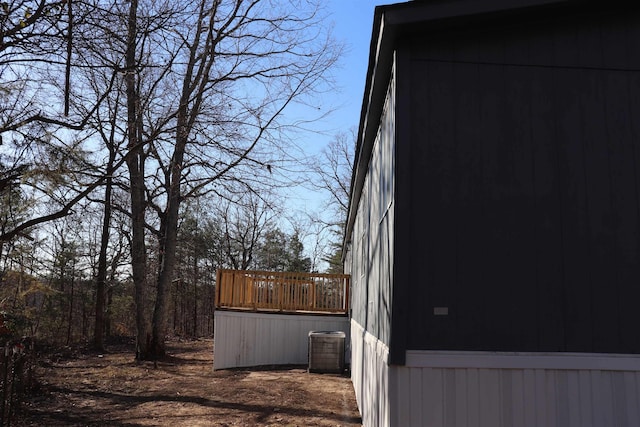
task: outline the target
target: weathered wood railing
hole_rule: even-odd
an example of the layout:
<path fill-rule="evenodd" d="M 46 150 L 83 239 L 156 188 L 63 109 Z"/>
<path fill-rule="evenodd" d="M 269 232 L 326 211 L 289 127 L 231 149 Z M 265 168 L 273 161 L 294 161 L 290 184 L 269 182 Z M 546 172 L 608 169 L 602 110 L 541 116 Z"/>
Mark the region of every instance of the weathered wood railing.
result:
<path fill-rule="evenodd" d="M 347 313 L 349 301 L 349 275 L 289 272 L 247 271 L 222 269 L 217 271 L 216 294 L 216 308 L 264 310 L 265 311 Z"/>

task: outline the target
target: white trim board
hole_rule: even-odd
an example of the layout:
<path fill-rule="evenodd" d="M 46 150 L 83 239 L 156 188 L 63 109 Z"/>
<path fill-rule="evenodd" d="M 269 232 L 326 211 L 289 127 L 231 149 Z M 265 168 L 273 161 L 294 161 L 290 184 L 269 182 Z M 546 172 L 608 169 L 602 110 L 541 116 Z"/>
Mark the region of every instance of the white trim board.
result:
<path fill-rule="evenodd" d="M 546 369 L 569 370 L 595 370 L 618 371 L 640 371 L 640 355 L 581 353 L 521 353 L 499 352 L 425 351 L 407 350 L 406 355 L 406 361 L 405 366 L 411 368 L 464 368 L 487 369 Z"/>

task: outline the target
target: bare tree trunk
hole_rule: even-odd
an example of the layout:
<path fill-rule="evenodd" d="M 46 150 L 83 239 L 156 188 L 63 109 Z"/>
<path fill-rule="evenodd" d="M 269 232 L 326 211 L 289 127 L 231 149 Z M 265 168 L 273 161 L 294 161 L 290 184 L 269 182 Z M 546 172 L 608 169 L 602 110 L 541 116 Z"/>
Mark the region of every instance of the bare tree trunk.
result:
<path fill-rule="evenodd" d="M 98 262 L 98 267 L 96 281 L 96 296 L 95 313 L 94 336 L 94 348 L 100 351 L 104 351 L 105 321 L 105 305 L 107 273 L 107 257 L 108 243 L 110 235 L 111 208 L 111 202 L 113 165 L 114 159 L 114 150 L 110 148 L 110 156 L 107 168 L 107 176 L 105 189 L 104 206 L 103 221 L 100 250 Z"/>
<path fill-rule="evenodd" d="M 138 0 L 131 0 L 128 19 L 128 31 L 127 48 L 125 62 L 125 72 L 128 125 L 128 148 L 131 153 L 126 161 L 129 173 L 130 184 L 132 237 L 131 241 L 132 271 L 135 290 L 136 320 L 136 360 L 142 360 L 148 359 L 149 351 L 148 323 L 145 312 L 146 298 L 145 292 L 146 272 L 145 211 L 144 156 L 143 148 L 140 139 L 139 96 L 136 84 L 137 69 L 136 56 L 136 45 Z"/>
<path fill-rule="evenodd" d="M 113 289 L 110 285 L 106 293 L 106 307 L 104 319 L 104 335 L 109 338 L 112 334 L 111 310 L 113 298 Z"/>
<path fill-rule="evenodd" d="M 153 359 L 164 357 L 165 353 L 165 344 L 167 309 L 168 298 L 175 268 L 178 224 L 179 218 L 179 205 L 181 201 L 181 190 L 180 186 L 182 174 L 182 166 L 187 137 L 185 113 L 178 115 L 178 134 L 174 154 L 170 166 L 170 184 L 168 194 L 167 207 L 161 227 L 160 254 L 159 272 L 157 279 L 157 291 L 152 324 L 152 332 L 150 354 Z"/>
<path fill-rule="evenodd" d="M 73 316 L 74 292 L 75 282 L 75 261 L 73 261 L 72 278 L 71 276 L 70 289 L 69 301 L 68 314 L 68 323 L 66 341 L 66 346 L 70 345 L 71 341 L 72 334 Z"/>
<path fill-rule="evenodd" d="M 194 248 L 193 261 L 193 292 L 194 290 L 193 299 L 193 336 L 196 337 L 198 336 L 198 301 L 198 265 L 197 248 Z"/>
<path fill-rule="evenodd" d="M 204 93 L 200 86 L 202 82 L 199 76 L 203 68 L 211 68 L 211 57 L 200 62 L 194 81 L 194 72 L 200 59 L 199 46 L 201 41 L 200 36 L 205 20 L 204 2 L 202 2 L 196 35 L 190 50 L 190 54 L 183 82 L 181 97 L 176 116 L 177 120 L 176 136 L 173 154 L 170 161 L 166 178 L 168 182 L 167 191 L 167 207 L 161 222 L 160 256 L 159 271 L 157 281 L 157 292 L 152 325 L 151 353 L 154 358 L 163 357 L 165 353 L 165 342 L 168 294 L 175 268 L 179 214 L 179 207 L 182 200 L 181 185 L 183 170 L 184 157 L 191 129 L 198 114 Z M 195 89 L 196 93 L 195 102 L 189 105 Z"/>

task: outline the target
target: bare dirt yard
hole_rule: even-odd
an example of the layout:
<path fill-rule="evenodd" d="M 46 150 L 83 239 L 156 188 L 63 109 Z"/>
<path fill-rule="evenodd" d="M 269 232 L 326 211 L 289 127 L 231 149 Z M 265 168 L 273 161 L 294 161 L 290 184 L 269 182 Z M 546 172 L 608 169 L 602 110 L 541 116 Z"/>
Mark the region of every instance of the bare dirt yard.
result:
<path fill-rule="evenodd" d="M 361 426 L 351 382 L 347 376 L 307 373 L 303 367 L 212 371 L 213 340 L 198 340 L 194 341 L 172 341 L 168 343 L 168 358 L 154 366 L 153 362 L 136 363 L 133 359 L 133 349 L 129 346 L 111 347 L 106 353 L 77 352 L 44 360 L 37 368 L 39 391 L 22 403 L 17 419 L 11 423 L 16 426 L 282 426 Z"/>

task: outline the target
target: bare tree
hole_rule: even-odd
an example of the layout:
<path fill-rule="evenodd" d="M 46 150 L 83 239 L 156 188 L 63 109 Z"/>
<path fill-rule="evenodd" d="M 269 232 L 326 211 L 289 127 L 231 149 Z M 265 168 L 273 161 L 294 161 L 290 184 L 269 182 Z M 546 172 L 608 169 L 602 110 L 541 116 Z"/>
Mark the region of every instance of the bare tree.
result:
<path fill-rule="evenodd" d="M 221 194 L 243 187 L 243 191 L 257 191 L 266 180 L 274 180 L 287 124 L 283 118 L 284 110 L 296 100 L 303 100 L 325 82 L 326 73 L 340 53 L 322 31 L 317 8 L 308 8 L 309 2 L 250 0 L 202 0 L 187 6 L 176 7 L 182 23 L 168 31 L 149 36 L 150 44 L 141 47 L 136 22 L 137 1 L 130 3 L 129 41 L 125 66 L 129 117 L 128 132 L 130 151 L 139 145 L 148 144 L 148 152 L 139 148 L 139 155 L 129 160 L 132 218 L 140 223 L 132 229 L 142 229 L 143 210 L 148 205 L 158 218 L 159 259 L 150 347 L 139 354 L 139 358 L 154 358 L 163 356 L 168 292 L 174 273 L 177 230 L 181 201 L 211 191 Z M 153 51 L 146 64 L 139 62 L 141 48 Z M 145 253 L 142 238 L 137 245 L 135 234 L 132 250 Z M 149 63 L 164 58 L 164 67 L 152 67 Z M 142 98 L 140 87 L 150 89 Z"/>
<path fill-rule="evenodd" d="M 91 67 L 76 48 L 76 34 L 86 31 L 86 19 L 96 8 L 87 8 L 85 3 L 62 0 L 8 0 L 0 4 L 0 144 L 4 149 L 0 161 L 0 187 L 7 185 L 27 187 L 46 209 L 34 209 L 28 217 L 2 230 L 0 240 L 6 242 L 26 233 L 35 226 L 67 216 L 77 204 L 104 182 L 105 177 L 84 158 L 82 144 L 90 139 L 86 133 L 81 132 L 109 93 L 118 71 L 112 68 L 110 74 L 110 84 L 105 85 L 102 92 L 95 92 L 93 97 L 87 96 L 82 85 L 71 85 L 72 77 L 77 71 Z M 64 191 L 44 191 L 38 184 L 44 178 L 51 182 L 55 174 L 59 183 L 73 180 L 75 185 L 68 185 Z M 48 160 L 53 158 L 53 165 L 47 166 Z M 77 26 L 83 31 L 75 31 Z"/>
<path fill-rule="evenodd" d="M 350 183 L 353 165 L 356 139 L 354 130 L 337 134 L 322 151 L 319 157 L 313 160 L 309 167 L 314 177 L 310 181 L 315 189 L 325 193 L 327 210 L 315 218 L 315 222 L 320 225 L 321 229 L 318 233 L 318 237 L 324 235 L 324 231 L 329 231 L 329 252 L 324 259 L 329 265 L 329 272 L 342 272 L 341 245 L 348 208 L 348 204 L 350 193 Z"/>
<path fill-rule="evenodd" d="M 246 270 L 252 265 L 261 240 L 265 231 L 271 224 L 277 212 L 272 205 L 266 203 L 255 195 L 249 194 L 241 199 L 228 201 L 218 209 L 218 216 L 223 228 L 222 245 L 227 260 L 234 269 Z"/>

